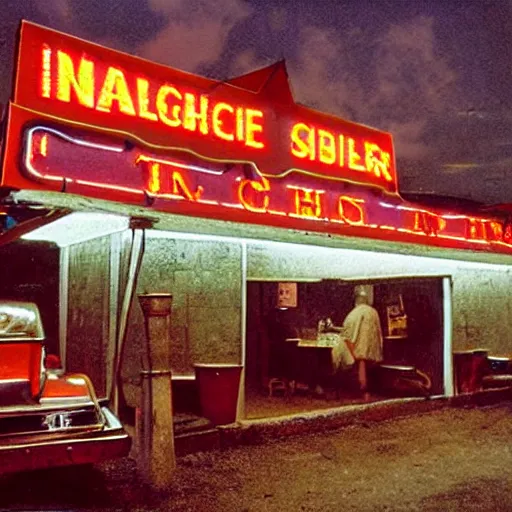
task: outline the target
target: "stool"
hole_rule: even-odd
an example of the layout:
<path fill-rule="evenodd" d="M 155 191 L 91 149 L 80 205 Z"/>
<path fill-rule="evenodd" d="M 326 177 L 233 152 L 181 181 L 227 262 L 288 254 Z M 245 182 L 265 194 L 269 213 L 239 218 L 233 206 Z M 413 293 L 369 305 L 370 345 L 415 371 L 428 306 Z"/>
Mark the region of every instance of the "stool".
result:
<path fill-rule="evenodd" d="M 288 383 L 285 379 L 281 378 L 271 378 L 269 381 L 268 385 L 269 393 L 269 397 L 272 397 L 276 391 L 282 392 L 285 396 L 289 393 Z"/>

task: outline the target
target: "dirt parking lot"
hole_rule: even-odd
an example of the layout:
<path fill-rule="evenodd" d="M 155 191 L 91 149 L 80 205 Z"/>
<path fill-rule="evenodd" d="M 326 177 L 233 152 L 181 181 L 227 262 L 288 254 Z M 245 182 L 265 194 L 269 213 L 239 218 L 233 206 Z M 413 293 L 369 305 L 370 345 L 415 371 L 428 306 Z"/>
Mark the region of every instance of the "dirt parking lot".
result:
<path fill-rule="evenodd" d="M 144 488 L 137 475 L 134 461 L 128 459 L 100 466 L 91 471 L 57 471 L 13 477 L 0 481 L 0 509 L 43 510 L 280 511 L 505 511 L 512 510 L 512 404 L 507 403 L 489 407 L 447 408 L 425 414 L 382 422 L 358 424 L 335 432 L 298 437 L 257 446 L 240 447 L 224 451 L 189 455 L 180 459 L 174 482 L 166 496 L 157 496 Z"/>

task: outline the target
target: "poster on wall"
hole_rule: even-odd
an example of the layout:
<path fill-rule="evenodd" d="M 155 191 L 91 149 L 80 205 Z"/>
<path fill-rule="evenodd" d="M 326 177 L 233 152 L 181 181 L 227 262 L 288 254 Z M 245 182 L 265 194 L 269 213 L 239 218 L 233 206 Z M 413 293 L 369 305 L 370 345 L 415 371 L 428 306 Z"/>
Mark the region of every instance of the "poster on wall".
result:
<path fill-rule="evenodd" d="M 387 306 L 386 310 L 387 316 L 388 336 L 391 337 L 407 338 L 407 317 L 404 306 L 402 294 L 399 294 L 393 302 L 393 303 Z"/>
<path fill-rule="evenodd" d="M 277 307 L 282 308 L 297 307 L 297 283 L 293 282 L 279 282 L 278 287 Z"/>

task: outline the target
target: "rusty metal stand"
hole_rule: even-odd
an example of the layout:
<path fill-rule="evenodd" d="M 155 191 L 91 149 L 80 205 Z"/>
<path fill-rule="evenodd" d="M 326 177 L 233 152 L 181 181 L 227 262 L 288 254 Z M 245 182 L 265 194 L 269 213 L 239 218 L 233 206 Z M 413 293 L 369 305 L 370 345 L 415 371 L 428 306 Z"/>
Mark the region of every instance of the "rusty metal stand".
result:
<path fill-rule="evenodd" d="M 176 465 L 174 441 L 170 360 L 170 341 L 169 336 L 172 302 L 172 295 L 165 293 L 139 295 L 139 301 L 144 315 L 146 335 L 146 342 L 142 355 L 142 390 L 140 424 L 137 430 L 138 460 L 138 465 L 143 478 L 154 488 L 158 490 L 165 490 L 171 482 Z"/>

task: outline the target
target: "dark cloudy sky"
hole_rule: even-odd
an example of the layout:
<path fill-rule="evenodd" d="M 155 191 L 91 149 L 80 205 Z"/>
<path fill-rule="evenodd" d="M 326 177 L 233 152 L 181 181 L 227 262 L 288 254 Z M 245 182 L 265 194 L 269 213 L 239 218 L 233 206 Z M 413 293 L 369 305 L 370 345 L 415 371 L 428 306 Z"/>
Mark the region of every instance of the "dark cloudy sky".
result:
<path fill-rule="evenodd" d="M 512 202 L 512 0 L 108 0 L 0 0 L 2 6 L 0 61 L 0 103 L 8 102 L 14 37 L 20 19 L 25 18 L 105 45 L 185 70 L 221 79 L 238 75 L 285 57 L 296 101 L 342 117 L 390 131 L 394 135 L 401 188 L 406 191 L 424 191 L 469 198 L 485 202 Z"/>

